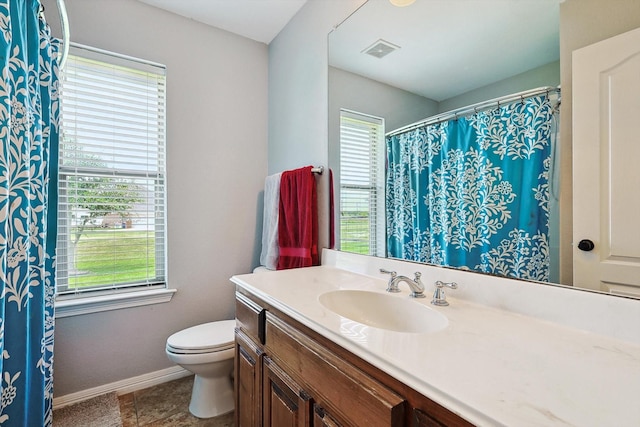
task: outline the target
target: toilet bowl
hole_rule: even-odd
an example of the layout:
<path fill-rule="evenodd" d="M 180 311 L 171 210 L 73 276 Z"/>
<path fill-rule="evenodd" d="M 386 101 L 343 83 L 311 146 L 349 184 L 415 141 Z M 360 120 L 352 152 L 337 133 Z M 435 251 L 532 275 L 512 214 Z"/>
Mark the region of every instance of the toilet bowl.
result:
<path fill-rule="evenodd" d="M 234 409 L 234 395 L 231 377 L 234 364 L 234 334 L 235 320 L 226 320 L 202 324 L 179 331 L 169 337 L 166 344 L 166 353 L 169 359 L 195 375 L 189 410 L 195 416 L 199 418 L 210 418 L 230 412 Z"/>

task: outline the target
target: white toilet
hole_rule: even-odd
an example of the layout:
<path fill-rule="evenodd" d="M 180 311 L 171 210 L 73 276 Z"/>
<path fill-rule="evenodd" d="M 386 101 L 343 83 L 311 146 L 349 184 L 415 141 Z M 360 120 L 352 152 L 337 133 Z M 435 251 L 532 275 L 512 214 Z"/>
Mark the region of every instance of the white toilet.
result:
<path fill-rule="evenodd" d="M 234 409 L 234 395 L 231 377 L 234 364 L 234 334 L 235 320 L 225 320 L 198 325 L 182 330 L 172 335 L 167 339 L 166 348 L 166 353 L 170 360 L 195 374 L 193 389 L 189 409 L 192 414 L 199 418 L 210 418 L 230 412 Z"/>

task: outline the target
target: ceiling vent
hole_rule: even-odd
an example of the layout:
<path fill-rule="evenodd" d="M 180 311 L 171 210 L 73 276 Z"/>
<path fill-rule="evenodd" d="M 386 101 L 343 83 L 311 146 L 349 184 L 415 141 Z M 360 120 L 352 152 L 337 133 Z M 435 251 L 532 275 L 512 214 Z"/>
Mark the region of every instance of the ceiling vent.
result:
<path fill-rule="evenodd" d="M 395 45 L 382 39 L 379 39 L 371 45 L 362 51 L 362 52 L 377 58 L 381 58 L 400 48 L 400 46 Z"/>

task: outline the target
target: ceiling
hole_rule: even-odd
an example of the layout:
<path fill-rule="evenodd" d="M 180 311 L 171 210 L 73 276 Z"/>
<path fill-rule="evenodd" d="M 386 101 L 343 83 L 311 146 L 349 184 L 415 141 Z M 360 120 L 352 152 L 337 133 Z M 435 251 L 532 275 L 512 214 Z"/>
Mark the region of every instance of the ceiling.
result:
<path fill-rule="evenodd" d="M 436 100 L 441 101 L 552 62 L 559 60 L 559 3 L 564 0 L 417 0 L 408 7 L 394 7 L 386 0 L 370 0 L 337 28 L 329 37 L 330 65 Z M 139 1 L 266 44 L 270 43 L 308 0 L 140 0 Z M 380 39 L 401 47 L 386 57 L 379 59 L 361 52 Z"/>
<path fill-rule="evenodd" d="M 308 0 L 139 0 L 139 1 L 200 22 L 267 44 L 271 42 L 305 3 Z"/>
<path fill-rule="evenodd" d="M 441 101 L 555 61 L 559 61 L 559 0 L 418 0 L 408 7 L 394 7 L 386 0 L 369 0 L 334 31 L 329 37 L 330 65 L 436 100 Z M 381 59 L 362 52 L 380 39 L 400 47 Z"/>

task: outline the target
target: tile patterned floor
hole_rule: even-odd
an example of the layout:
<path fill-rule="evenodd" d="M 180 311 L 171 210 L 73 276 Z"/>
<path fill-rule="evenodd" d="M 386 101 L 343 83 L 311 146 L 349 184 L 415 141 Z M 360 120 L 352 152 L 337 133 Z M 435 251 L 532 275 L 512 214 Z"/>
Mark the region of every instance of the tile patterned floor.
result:
<path fill-rule="evenodd" d="M 234 427 L 234 419 L 233 412 L 222 416 L 209 419 L 200 419 L 190 414 L 188 409 L 193 381 L 193 375 L 184 378 L 158 385 L 150 388 L 119 396 L 120 409 L 123 427 L 159 426 L 178 427 L 200 426 L 205 427 Z"/>

